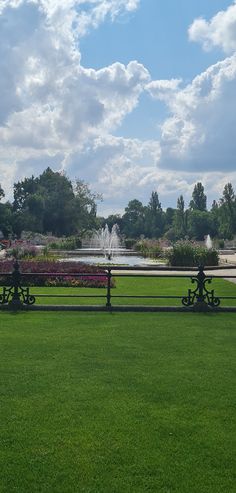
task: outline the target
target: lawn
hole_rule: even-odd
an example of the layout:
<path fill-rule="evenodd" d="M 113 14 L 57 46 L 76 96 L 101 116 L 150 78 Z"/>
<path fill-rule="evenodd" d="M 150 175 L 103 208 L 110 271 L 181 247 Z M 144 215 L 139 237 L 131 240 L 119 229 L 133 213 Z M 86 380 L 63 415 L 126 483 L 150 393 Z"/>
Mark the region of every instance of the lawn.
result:
<path fill-rule="evenodd" d="M 128 304 L 131 305 L 165 305 L 182 306 L 181 297 L 188 295 L 188 289 L 196 289 L 196 284 L 192 285 L 189 278 L 177 278 L 147 277 L 141 276 L 139 277 L 132 276 L 128 277 L 119 277 L 115 278 L 115 288 L 111 289 L 112 301 L 112 305 Z M 71 304 L 98 305 L 106 303 L 106 289 L 100 288 L 51 288 L 40 287 L 36 288 L 32 287 L 29 291 L 36 296 L 36 304 Z M 232 296 L 236 297 L 236 285 L 223 279 L 216 279 L 206 287 L 210 290 L 215 289 L 215 296 Z M 156 295 L 161 296 L 165 295 L 175 297 L 168 299 L 126 298 L 122 297 L 123 295 L 148 296 Z M 236 299 L 234 300 L 222 300 L 221 306 L 236 306 Z M 67 294 L 79 297 L 69 298 L 62 297 Z M 53 295 L 53 298 L 48 298 L 48 294 Z M 90 294 L 91 298 L 82 297 Z M 95 295 L 100 297 L 93 297 Z"/>
<path fill-rule="evenodd" d="M 0 432 L 1 447 L 0 456 L 0 493 L 144 493 L 235 493 L 235 422 L 236 389 L 235 380 L 235 359 L 236 314 L 124 313 L 31 312 L 15 314 L 0 313 L 0 379 L 1 409 Z"/>

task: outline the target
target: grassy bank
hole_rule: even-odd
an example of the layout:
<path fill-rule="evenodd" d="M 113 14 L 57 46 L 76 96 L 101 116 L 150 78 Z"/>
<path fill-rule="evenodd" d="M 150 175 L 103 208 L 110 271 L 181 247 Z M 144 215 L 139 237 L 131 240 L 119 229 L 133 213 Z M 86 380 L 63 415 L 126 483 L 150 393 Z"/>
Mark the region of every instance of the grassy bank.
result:
<path fill-rule="evenodd" d="M 22 493 L 70 493 L 75 492 L 98 493 L 148 492 L 159 493 L 233 493 L 235 489 L 235 411 L 236 397 L 235 374 L 235 336 L 236 314 L 160 314 L 22 313 L 16 315 L 0 313 L 1 441 L 0 466 L 0 492 L 5 493 L 13 492 Z"/>

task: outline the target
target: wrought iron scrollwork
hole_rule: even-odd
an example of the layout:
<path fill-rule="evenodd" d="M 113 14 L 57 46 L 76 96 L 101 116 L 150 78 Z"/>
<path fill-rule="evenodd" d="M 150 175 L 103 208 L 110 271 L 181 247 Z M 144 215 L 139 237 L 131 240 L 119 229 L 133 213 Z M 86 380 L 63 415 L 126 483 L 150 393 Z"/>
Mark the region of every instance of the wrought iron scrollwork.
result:
<path fill-rule="evenodd" d="M 212 277 L 207 277 L 204 272 L 204 267 L 200 265 L 198 275 L 194 277 L 191 277 L 191 283 L 197 283 L 196 289 L 188 289 L 188 295 L 182 298 L 182 304 L 187 307 L 194 306 L 209 307 L 214 308 L 220 306 L 220 298 L 215 296 L 214 289 L 208 291 L 206 284 L 211 284 L 212 280 Z"/>
<path fill-rule="evenodd" d="M 0 304 L 7 305 L 14 307 L 19 308 L 25 305 L 33 305 L 35 302 L 35 296 L 31 295 L 29 291 L 29 287 L 25 288 L 21 286 L 21 276 L 19 268 L 19 263 L 16 261 L 14 264 L 14 269 L 11 276 L 12 280 L 12 286 L 8 287 L 3 287 L 3 291 L 0 295 Z"/>
<path fill-rule="evenodd" d="M 9 302 L 12 298 L 13 294 L 13 289 L 15 288 L 11 287 L 7 288 L 8 287 L 3 287 L 3 291 L 1 295 L 0 293 L 0 303 L 3 304 L 8 304 Z"/>

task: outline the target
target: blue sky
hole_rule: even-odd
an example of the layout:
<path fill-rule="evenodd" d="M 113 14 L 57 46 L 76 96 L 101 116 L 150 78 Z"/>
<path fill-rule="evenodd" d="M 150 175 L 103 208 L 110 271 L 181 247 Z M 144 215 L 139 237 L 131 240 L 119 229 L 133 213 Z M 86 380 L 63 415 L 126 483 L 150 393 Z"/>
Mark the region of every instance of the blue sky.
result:
<path fill-rule="evenodd" d="M 201 47 L 197 44 L 188 42 L 188 28 L 195 18 L 202 17 L 209 19 L 218 11 L 228 7 L 231 2 L 220 0 L 173 0 L 141 0 L 140 7 L 133 14 L 124 16 L 115 23 L 106 22 L 81 40 L 82 63 L 86 67 L 91 67 L 98 69 L 111 64 L 117 61 L 126 64 L 131 60 L 137 60 L 148 69 L 153 79 L 161 79 L 182 78 L 189 83 L 194 77 L 219 60 L 224 57 L 220 49 L 203 53 Z M 116 135 L 143 139 L 159 137 L 158 125 L 162 122 L 167 113 L 167 107 L 161 102 L 152 100 L 144 93 L 140 99 L 138 107 L 126 117 L 121 127 L 116 131 Z"/>
<path fill-rule="evenodd" d="M 139 8 L 134 12 L 125 16 L 113 23 L 108 20 L 97 29 L 91 32 L 81 40 L 82 62 L 84 66 L 98 69 L 111 64 L 117 61 L 126 64 L 131 60 L 139 60 L 150 72 L 153 79 L 169 79 L 173 77 L 182 77 L 190 80 L 196 75 L 218 60 L 220 56 L 220 50 L 211 51 L 203 54 L 201 47 L 193 43 L 189 43 L 188 36 L 188 28 L 195 18 L 200 17 L 209 19 L 220 10 L 228 7 L 232 3 L 227 0 L 177 0 L 141 0 Z"/>
<path fill-rule="evenodd" d="M 69 0 L 63 3 L 59 0 L 0 0 L 0 87 L 1 93 L 0 116 L 0 183 L 10 198 L 13 182 L 31 174 L 38 175 L 49 163 L 53 169 L 65 172 L 72 180 L 78 177 L 88 182 L 93 189 L 103 194 L 104 199 L 99 208 L 100 214 L 122 212 L 129 201 L 135 197 L 147 203 L 152 190 L 157 190 L 164 207 L 175 206 L 177 198 L 182 193 L 189 201 L 195 182 L 203 181 L 209 200 L 220 197 L 224 184 L 231 181 L 236 188 L 235 150 L 236 98 L 236 3 L 232 0 L 86 0 Z"/>

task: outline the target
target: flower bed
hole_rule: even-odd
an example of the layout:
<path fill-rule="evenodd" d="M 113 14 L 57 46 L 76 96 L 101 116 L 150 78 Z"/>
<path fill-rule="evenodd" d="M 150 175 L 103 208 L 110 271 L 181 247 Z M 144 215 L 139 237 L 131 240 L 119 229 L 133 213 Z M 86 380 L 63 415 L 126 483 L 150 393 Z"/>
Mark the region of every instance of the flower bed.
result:
<path fill-rule="evenodd" d="M 20 266 L 20 273 L 25 274 L 29 273 L 32 275 L 28 278 L 23 276 L 22 286 L 69 286 L 76 287 L 80 286 L 87 287 L 106 287 L 107 283 L 107 276 L 105 270 L 95 266 L 82 263 L 51 261 L 39 261 L 23 260 L 19 262 Z M 2 277 L 1 274 L 7 274 L 13 271 L 14 260 L 0 261 L 0 285 L 11 285 L 11 275 Z M 40 273 L 45 273 L 45 276 L 39 276 Z M 72 274 L 79 274 L 79 277 L 76 276 Z M 82 274 L 92 274 L 88 276 Z M 96 276 L 96 274 L 100 274 L 100 276 Z"/>

